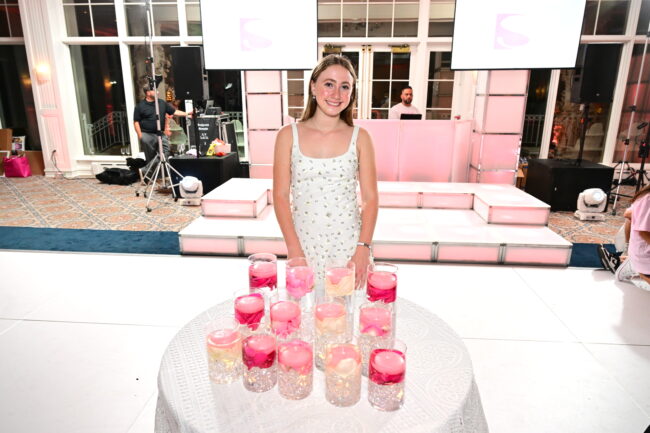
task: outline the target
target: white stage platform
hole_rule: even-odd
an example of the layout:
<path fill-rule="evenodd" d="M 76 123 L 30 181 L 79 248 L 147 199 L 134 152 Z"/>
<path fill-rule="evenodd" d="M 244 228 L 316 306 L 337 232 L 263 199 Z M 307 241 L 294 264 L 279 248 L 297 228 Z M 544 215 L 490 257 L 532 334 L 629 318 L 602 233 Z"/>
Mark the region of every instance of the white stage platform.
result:
<path fill-rule="evenodd" d="M 376 259 L 471 263 L 552 265 L 567 266 L 573 245 L 546 227 L 550 210 L 548 205 L 512 186 L 504 185 L 453 183 L 379 182 L 380 208 L 373 244 Z M 286 249 L 272 208 L 271 181 L 264 179 L 232 179 L 202 198 L 203 215 L 179 233 L 181 252 L 187 254 L 247 255 L 257 252 L 269 252 L 286 256 Z"/>

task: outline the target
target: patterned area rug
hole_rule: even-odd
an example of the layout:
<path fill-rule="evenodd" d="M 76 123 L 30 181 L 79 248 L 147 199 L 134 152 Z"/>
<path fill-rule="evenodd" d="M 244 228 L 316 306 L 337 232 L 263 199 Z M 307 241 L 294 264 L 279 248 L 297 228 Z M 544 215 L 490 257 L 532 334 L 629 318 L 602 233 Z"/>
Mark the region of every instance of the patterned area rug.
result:
<path fill-rule="evenodd" d="M 28 178 L 0 178 L 0 226 L 142 231 L 180 231 L 200 215 L 200 207 L 181 206 L 173 200 L 171 193 L 154 193 L 150 206 L 154 210 L 146 212 L 146 197 L 135 195 L 137 183 L 131 186 L 109 185 L 100 183 L 97 179 L 55 179 L 42 176 L 33 176 Z M 624 221 L 623 214 L 631 199 L 622 197 L 616 205 L 616 215 L 612 215 L 611 203 L 605 215 L 605 221 L 580 221 L 570 212 L 552 212 L 549 221 L 549 227 L 569 241 L 579 243 L 612 243 L 614 235 Z M 633 195 L 634 186 L 622 186 L 620 194 Z"/>
<path fill-rule="evenodd" d="M 146 199 L 143 195 L 135 196 L 137 183 L 130 186 L 101 184 L 97 179 L 55 179 L 42 176 L 33 176 L 28 178 L 0 178 L 0 226 L 61 228 L 136 231 L 179 231 L 200 216 L 200 206 L 182 206 L 174 201 L 171 193 L 154 193 L 150 202 L 151 212 L 147 212 L 145 207 Z"/>

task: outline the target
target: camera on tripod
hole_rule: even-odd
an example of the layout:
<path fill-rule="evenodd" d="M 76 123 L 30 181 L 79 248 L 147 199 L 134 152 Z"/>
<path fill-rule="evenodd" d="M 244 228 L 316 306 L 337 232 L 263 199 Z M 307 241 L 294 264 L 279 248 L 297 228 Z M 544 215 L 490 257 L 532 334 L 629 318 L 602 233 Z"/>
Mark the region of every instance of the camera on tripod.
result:
<path fill-rule="evenodd" d="M 163 76 L 161 75 L 157 75 L 156 74 L 155 79 L 150 76 L 146 77 L 148 81 L 148 88 L 149 90 L 153 90 L 159 86 L 163 78 Z"/>

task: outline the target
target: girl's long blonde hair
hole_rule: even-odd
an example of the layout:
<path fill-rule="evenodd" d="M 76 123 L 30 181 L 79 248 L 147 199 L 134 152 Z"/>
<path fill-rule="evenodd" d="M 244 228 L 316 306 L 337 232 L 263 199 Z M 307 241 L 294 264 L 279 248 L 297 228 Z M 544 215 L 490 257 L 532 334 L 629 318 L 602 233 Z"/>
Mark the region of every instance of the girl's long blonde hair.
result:
<path fill-rule="evenodd" d="M 315 83 L 321 73 L 331 66 L 336 65 L 340 65 L 347 69 L 353 79 L 350 102 L 346 108 L 340 113 L 340 117 L 348 126 L 353 126 L 353 118 L 352 113 L 355 106 L 357 94 L 356 90 L 357 78 L 350 60 L 346 56 L 331 54 L 322 59 L 312 72 L 310 80 L 307 103 L 302 115 L 300 121 L 305 121 L 314 116 L 317 107 L 317 103 L 312 92 L 311 83 Z"/>

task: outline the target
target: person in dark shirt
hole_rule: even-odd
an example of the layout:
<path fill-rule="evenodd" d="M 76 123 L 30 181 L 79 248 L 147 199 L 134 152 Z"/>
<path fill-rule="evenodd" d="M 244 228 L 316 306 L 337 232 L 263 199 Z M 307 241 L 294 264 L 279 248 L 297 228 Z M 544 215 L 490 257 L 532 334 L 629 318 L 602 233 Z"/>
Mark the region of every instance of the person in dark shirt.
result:
<path fill-rule="evenodd" d="M 134 109 L 134 126 L 140 142 L 140 147 L 145 153 L 146 161 L 147 165 L 142 169 L 143 173 L 147 173 L 158 153 L 158 148 L 156 116 L 156 109 L 154 103 L 156 99 L 156 92 L 146 87 L 144 87 L 145 99 L 139 102 Z M 160 122 L 161 131 L 165 131 L 165 126 L 167 119 L 167 115 L 183 116 L 187 116 L 187 113 L 174 108 L 161 99 L 157 99 L 159 104 Z M 162 137 L 163 151 L 166 157 L 170 156 L 168 138 L 164 133 Z"/>

